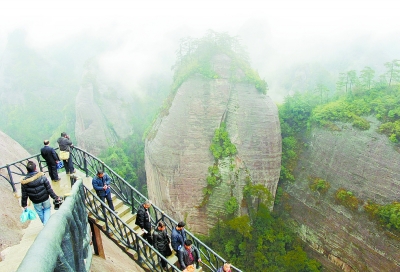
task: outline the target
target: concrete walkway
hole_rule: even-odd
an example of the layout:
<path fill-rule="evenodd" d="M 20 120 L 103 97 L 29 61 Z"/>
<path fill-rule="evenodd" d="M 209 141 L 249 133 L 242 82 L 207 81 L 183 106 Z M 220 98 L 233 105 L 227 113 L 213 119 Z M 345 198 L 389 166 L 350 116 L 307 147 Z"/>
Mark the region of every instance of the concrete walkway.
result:
<path fill-rule="evenodd" d="M 20 243 L 11 247 L 9 247 L 2 251 L 1 253 L 4 258 L 4 260 L 0 262 L 0 271 L 5 271 L 9 272 L 16 271 L 21 262 L 25 256 L 28 250 L 36 238 L 38 234 L 44 227 L 39 218 L 33 220 L 25 230 L 22 238 Z M 65 175 L 67 173 L 63 172 L 58 174 L 62 181 L 56 182 L 51 182 L 52 187 L 55 192 L 59 196 L 64 196 L 69 194 L 71 190 L 70 175 Z M 78 171 L 74 174 L 77 176 L 83 178 L 83 182 L 88 188 L 92 188 L 91 181 L 91 177 L 86 178 L 84 173 Z M 52 214 L 58 211 L 54 210 L 53 199 L 50 198 L 52 204 L 51 213 Z M 27 206 L 31 209 L 34 210 L 33 204 L 28 200 L 29 205 Z M 48 173 L 45 173 L 49 181 L 51 180 L 48 175 Z"/>

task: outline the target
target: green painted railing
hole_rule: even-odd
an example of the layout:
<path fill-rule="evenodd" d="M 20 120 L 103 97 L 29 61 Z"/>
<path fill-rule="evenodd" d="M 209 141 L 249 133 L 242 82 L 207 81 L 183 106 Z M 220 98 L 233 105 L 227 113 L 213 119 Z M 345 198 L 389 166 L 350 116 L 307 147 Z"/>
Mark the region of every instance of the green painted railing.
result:
<path fill-rule="evenodd" d="M 92 255 L 90 244 L 91 238 L 86 209 L 85 205 L 82 180 L 78 180 L 72 188 L 71 195 L 67 197 L 56 213 L 52 215 L 47 223 L 37 237 L 25 256 L 18 269 L 17 272 L 34 271 L 39 271 L 43 272 L 50 271 L 62 271 L 79 272 L 90 271 Z"/>

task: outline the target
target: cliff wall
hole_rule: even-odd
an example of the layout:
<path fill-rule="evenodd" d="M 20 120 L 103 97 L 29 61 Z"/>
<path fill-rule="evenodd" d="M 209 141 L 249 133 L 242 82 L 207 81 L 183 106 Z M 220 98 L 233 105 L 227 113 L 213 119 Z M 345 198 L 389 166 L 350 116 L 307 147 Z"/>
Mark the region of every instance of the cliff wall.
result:
<path fill-rule="evenodd" d="M 26 227 L 29 223 L 21 224 L 19 220 L 19 217 L 22 212 L 21 205 L 19 201 L 18 194 L 14 196 L 11 185 L 4 179 L 0 176 L 0 192 L 1 196 L 0 200 L 0 204 L 2 208 L 0 211 L 0 230 L 1 228 L 0 237 L 0 252 L 4 249 L 15 244 L 19 243 L 22 236 L 22 229 Z M 30 155 L 23 147 L 7 135 L 0 130 L 0 166 L 4 166 L 7 164 L 29 157 Z M 4 170 L 0 170 L 0 175 L 8 177 L 7 171 L 3 169 Z M 0 253 L 0 262 L 2 258 Z M 20 188 L 20 185 L 16 187 Z"/>
<path fill-rule="evenodd" d="M 94 64 L 87 66 L 83 76 L 83 81 L 75 100 L 76 117 L 75 130 L 75 134 L 78 146 L 86 150 L 94 155 L 99 155 L 100 152 L 115 144 L 118 139 L 122 139 L 133 133 L 133 130 L 130 124 L 130 111 L 128 106 L 129 102 L 129 98 L 125 97 L 121 97 L 118 91 L 114 90 L 98 79 L 99 73 Z"/>
<path fill-rule="evenodd" d="M 253 85 L 245 83 L 233 83 L 229 80 L 230 76 L 230 59 L 226 56 L 220 55 L 214 59 L 213 65 L 220 77 L 216 79 L 209 79 L 199 75 L 192 76 L 181 85 L 177 92 L 167 115 L 157 120 L 146 142 L 145 151 L 145 163 L 149 196 L 155 204 L 163 209 L 176 220 L 185 220 L 191 230 L 201 233 L 206 233 L 209 228 L 214 225 L 218 216 L 225 213 L 224 203 L 233 195 L 241 204 L 242 196 L 242 189 L 245 184 L 245 178 L 249 176 L 252 182 L 266 185 L 274 196 L 280 172 L 281 154 L 281 141 L 279 120 L 276 106 L 269 97 L 258 92 Z M 223 181 L 214 189 L 206 205 L 201 205 L 204 199 L 203 189 L 207 186 L 208 167 L 214 165 L 214 158 L 209 148 L 216 129 L 220 127 L 221 121 L 224 121 L 232 143 L 236 145 L 238 152 L 232 163 L 234 170 L 229 170 L 231 162 L 225 160 L 221 162 L 219 166 Z M 243 76 L 242 71 L 236 70 L 236 75 Z"/>
<path fill-rule="evenodd" d="M 342 130 L 333 132 L 313 127 L 310 137 L 307 141 L 307 145 L 300 158 L 296 173 L 296 181 L 288 186 L 286 190 L 289 194 L 288 202 L 291 207 L 290 214 L 294 220 L 294 224 L 302 239 L 318 252 L 315 256 L 331 271 L 400 271 L 400 237 L 381 228 L 377 223 L 370 220 L 363 208 L 366 201 L 371 200 L 379 204 L 389 204 L 400 199 L 399 191 L 400 185 L 400 157 L 399 150 L 389 141 L 387 137 L 376 132 L 379 123 L 375 118 L 369 118 L 372 127 L 367 131 L 361 131 L 353 128 L 348 124 L 337 124 Z M 338 188 L 344 188 L 352 193 L 362 201 L 358 211 L 351 211 L 343 206 L 335 204 L 334 194 Z M 331 187 L 325 196 L 311 191 L 309 187 L 311 176 L 319 177 L 329 182 Z"/>

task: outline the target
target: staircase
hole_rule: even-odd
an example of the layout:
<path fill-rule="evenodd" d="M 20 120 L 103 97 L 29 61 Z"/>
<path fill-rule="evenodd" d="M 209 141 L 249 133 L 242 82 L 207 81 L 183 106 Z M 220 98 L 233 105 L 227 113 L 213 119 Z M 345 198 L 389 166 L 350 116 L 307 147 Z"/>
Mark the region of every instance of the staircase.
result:
<path fill-rule="evenodd" d="M 160 265 L 160 258 L 165 258 L 157 251 L 142 237 L 143 232 L 135 223 L 137 209 L 148 199 L 139 192 L 110 168 L 97 158 L 84 150 L 74 147 L 71 154 L 73 159 L 74 165 L 77 170 L 76 175 L 71 177 L 71 182 L 78 180 L 82 180 L 83 185 L 78 185 L 81 186 L 78 194 L 86 209 L 89 221 L 96 226 L 111 240 L 146 271 L 163 271 Z M 92 189 L 91 180 L 99 168 L 103 169 L 112 179 L 111 187 L 113 198 L 113 203 L 117 214 L 110 210 L 106 204 L 100 200 Z M 194 246 L 198 248 L 202 261 L 201 268 L 194 270 L 198 272 L 207 271 L 215 272 L 218 268 L 222 266 L 225 260 L 209 248 L 191 233 L 187 231 L 187 238 L 193 241 Z M 29 159 L 36 159 L 39 163 L 40 171 L 46 172 L 47 166 L 40 161 L 41 157 L 38 154 L 33 156 L 9 165 L 0 167 L 0 170 L 7 169 L 9 177 L 0 174 L 0 180 L 4 179 L 11 184 L 15 194 L 16 187 L 14 181 L 18 179 L 25 174 L 24 166 Z M 177 222 L 167 215 L 161 209 L 154 205 L 150 208 L 151 220 L 153 228 L 162 220 L 165 224 L 167 228 L 167 233 L 171 233 Z M 173 254 L 165 259 L 167 262 L 167 271 L 180 271 L 177 258 L 174 251 Z M 53 182 L 52 186 L 55 191 L 62 190 L 70 190 L 72 186 Z M 236 272 L 240 270 L 232 266 L 231 271 Z M 68 193 L 58 193 L 60 195 L 68 195 Z"/>
<path fill-rule="evenodd" d="M 132 214 L 130 208 L 114 195 L 112 195 L 113 202 L 115 210 L 118 214 L 114 217 L 117 217 L 129 227 L 127 232 L 124 232 L 122 236 L 125 239 L 130 236 L 135 237 L 136 235 L 141 236 L 144 234 L 140 227 L 135 224 L 136 214 Z M 119 238 L 114 235 L 114 233 L 119 231 L 118 226 L 112 225 L 109 226 L 108 231 L 105 221 L 100 220 L 92 213 L 90 211 L 88 215 L 90 220 L 96 224 L 103 232 L 131 258 L 140 264 L 140 260 L 138 252 L 126 246 Z M 147 245 L 145 245 L 145 254 L 151 258 L 155 263 L 159 263 L 159 257 L 153 249 Z M 172 252 L 174 253 L 166 258 L 169 263 L 179 267 L 178 260 L 175 251 Z M 143 268 L 150 271 L 154 271 L 144 263 L 143 264 Z M 107 210 L 108 216 L 113 216 L 115 215 L 109 210 Z M 202 272 L 203 270 L 201 266 L 200 268 L 195 270 L 197 272 Z M 91 196 L 92 200 L 95 193 L 93 189 L 90 191 L 94 194 Z M 162 271 L 161 266 L 156 267 Z"/>

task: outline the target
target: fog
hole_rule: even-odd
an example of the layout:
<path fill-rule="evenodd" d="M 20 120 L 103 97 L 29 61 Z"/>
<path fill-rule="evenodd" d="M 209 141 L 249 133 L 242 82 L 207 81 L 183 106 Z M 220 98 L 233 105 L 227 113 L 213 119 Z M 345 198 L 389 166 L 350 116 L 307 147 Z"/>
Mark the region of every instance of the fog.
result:
<path fill-rule="evenodd" d="M 225 32 L 233 36 L 238 36 L 249 53 L 251 64 L 269 84 L 269 95 L 278 103 L 293 87 L 283 85 L 302 67 L 320 67 L 311 69 L 320 69 L 329 71 L 331 78 L 340 72 L 352 69 L 361 69 L 367 65 L 379 72 L 384 63 L 400 57 L 400 26 L 398 22 L 399 8 L 395 1 L 323 1 L 294 1 L 122 1 L 20 1 L 1 1 L 0 16 L 0 58 L 5 50 L 9 35 L 16 30 L 24 30 L 26 34 L 26 42 L 37 51 L 46 52 L 71 48 L 66 46 L 76 43 L 85 48 L 73 47 L 77 55 L 82 54 L 82 58 L 96 57 L 107 80 L 117 82 L 126 89 L 140 94 L 145 91 L 139 82 L 153 74 L 161 74 L 172 78 L 171 66 L 175 63 L 175 52 L 179 46 L 180 39 L 189 36 L 196 38 L 201 37 L 210 29 L 217 32 Z"/>

